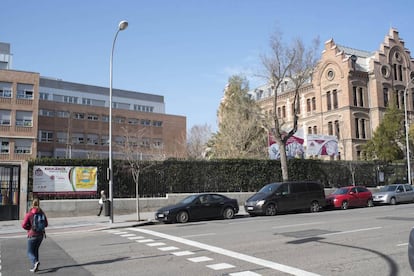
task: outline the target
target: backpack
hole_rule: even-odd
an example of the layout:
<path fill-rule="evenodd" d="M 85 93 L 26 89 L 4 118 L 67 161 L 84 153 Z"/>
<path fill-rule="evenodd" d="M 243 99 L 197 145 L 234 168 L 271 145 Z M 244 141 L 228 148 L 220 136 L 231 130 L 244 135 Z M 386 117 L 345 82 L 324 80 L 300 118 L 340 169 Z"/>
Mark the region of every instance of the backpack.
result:
<path fill-rule="evenodd" d="M 32 230 L 36 232 L 44 232 L 45 230 L 46 222 L 46 218 L 44 214 L 45 213 L 36 213 L 33 215 L 32 226 Z"/>

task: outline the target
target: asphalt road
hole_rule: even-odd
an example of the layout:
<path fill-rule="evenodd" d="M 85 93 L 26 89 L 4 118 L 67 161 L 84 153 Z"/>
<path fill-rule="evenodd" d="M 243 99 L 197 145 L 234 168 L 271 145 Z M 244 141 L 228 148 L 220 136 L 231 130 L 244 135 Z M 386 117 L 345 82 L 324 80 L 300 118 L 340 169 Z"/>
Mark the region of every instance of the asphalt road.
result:
<path fill-rule="evenodd" d="M 407 245 L 409 232 L 414 225 L 414 204 L 400 204 L 402 205 L 331 211 L 316 213 L 299 213 L 280 215 L 272 217 L 238 217 L 232 220 L 216 220 L 196 222 L 184 224 L 159 224 L 130 228 L 93 231 L 89 229 L 74 231 L 65 231 L 50 233 L 41 248 L 41 265 L 39 274 L 73 275 L 227 275 L 247 276 L 268 275 L 391 275 L 411 275 L 407 254 Z M 23 236 L 0 240 L 1 275 L 29 275 L 29 265 L 25 254 L 26 242 Z"/>

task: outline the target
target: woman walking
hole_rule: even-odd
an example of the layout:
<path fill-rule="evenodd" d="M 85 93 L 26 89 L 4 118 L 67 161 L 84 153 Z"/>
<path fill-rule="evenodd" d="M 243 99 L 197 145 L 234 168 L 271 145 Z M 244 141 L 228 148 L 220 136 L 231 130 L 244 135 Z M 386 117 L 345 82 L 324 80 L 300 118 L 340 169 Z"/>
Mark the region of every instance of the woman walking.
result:
<path fill-rule="evenodd" d="M 25 217 L 22 223 L 22 227 L 27 231 L 28 242 L 27 243 L 27 254 L 32 266 L 29 272 L 37 272 L 39 268 L 39 248 L 45 235 L 45 228 L 49 225 L 45 214 L 40 207 L 39 199 L 35 198 L 32 203 L 32 207 L 28 213 L 26 213 Z"/>

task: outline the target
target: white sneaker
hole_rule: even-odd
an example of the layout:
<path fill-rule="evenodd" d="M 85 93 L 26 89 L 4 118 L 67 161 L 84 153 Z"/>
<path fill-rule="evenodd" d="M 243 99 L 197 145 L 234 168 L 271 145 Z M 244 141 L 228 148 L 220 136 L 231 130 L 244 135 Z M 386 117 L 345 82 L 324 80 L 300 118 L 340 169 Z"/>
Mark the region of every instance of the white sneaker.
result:
<path fill-rule="evenodd" d="M 30 272 L 37 272 L 39 267 L 39 264 L 41 263 L 37 262 L 33 265 L 35 266 L 31 269 L 30 268 Z"/>

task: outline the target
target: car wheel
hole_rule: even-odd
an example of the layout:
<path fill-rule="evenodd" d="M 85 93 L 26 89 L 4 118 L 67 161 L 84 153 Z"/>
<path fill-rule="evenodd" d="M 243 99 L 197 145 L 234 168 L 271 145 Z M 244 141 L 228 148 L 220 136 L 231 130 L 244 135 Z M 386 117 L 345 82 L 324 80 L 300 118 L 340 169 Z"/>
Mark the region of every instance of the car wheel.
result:
<path fill-rule="evenodd" d="M 373 200 L 372 199 L 368 199 L 367 204 L 368 207 L 373 207 L 374 205 Z"/>
<path fill-rule="evenodd" d="M 341 205 L 341 209 L 345 210 L 348 209 L 349 205 L 347 201 L 343 201 Z"/>
<path fill-rule="evenodd" d="M 189 218 L 189 216 L 187 212 L 185 211 L 181 211 L 177 214 L 176 221 L 179 223 L 184 223 L 188 222 Z"/>
<path fill-rule="evenodd" d="M 310 212 L 319 212 L 320 208 L 320 204 L 316 201 L 313 201 L 310 206 Z"/>
<path fill-rule="evenodd" d="M 268 204 L 265 211 L 265 215 L 268 216 L 272 216 L 276 215 L 276 206 L 273 204 Z"/>
<path fill-rule="evenodd" d="M 234 212 L 233 208 L 228 207 L 224 209 L 223 214 L 223 218 L 226 219 L 230 219 L 234 218 Z"/>
<path fill-rule="evenodd" d="M 390 200 L 390 204 L 393 205 L 397 204 L 396 203 L 396 200 L 393 196 Z"/>

